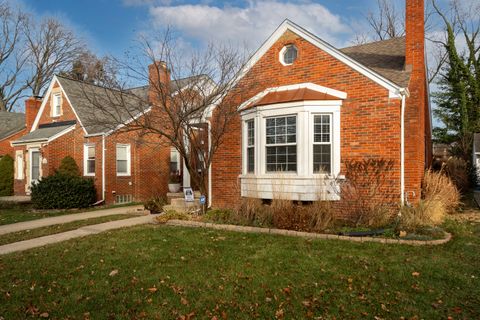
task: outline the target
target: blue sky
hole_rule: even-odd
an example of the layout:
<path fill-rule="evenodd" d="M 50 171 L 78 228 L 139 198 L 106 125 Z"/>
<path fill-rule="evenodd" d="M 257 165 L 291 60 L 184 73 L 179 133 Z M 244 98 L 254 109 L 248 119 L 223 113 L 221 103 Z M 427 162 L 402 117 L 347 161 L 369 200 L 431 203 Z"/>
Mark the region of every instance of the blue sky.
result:
<path fill-rule="evenodd" d="M 91 50 L 100 55 L 108 54 L 119 55 L 131 47 L 140 33 L 156 33 L 169 26 L 178 33 L 185 48 L 196 47 L 210 41 L 227 41 L 245 45 L 251 50 L 256 49 L 267 36 L 287 17 L 315 33 L 322 38 L 340 47 L 350 44 L 356 31 L 366 28 L 364 14 L 375 7 L 376 0 L 367 0 L 283 1 L 279 0 L 251 1 L 208 1 L 144 0 L 65 0 L 61 1 L 47 0 L 17 0 L 30 11 L 38 16 L 53 15 L 58 17 L 67 24 L 86 41 Z"/>

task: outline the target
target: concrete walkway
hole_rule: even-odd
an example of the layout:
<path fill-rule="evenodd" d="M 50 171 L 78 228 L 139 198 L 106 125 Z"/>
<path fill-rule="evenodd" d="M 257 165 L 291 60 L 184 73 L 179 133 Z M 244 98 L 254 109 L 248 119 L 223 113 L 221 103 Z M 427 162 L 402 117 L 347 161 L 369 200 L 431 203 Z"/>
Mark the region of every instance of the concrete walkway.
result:
<path fill-rule="evenodd" d="M 143 224 L 152 223 L 154 218 L 150 215 L 146 215 L 138 217 L 130 218 L 93 225 L 86 226 L 75 230 L 65 232 L 17 242 L 0 246 L 0 255 L 26 250 L 60 242 L 75 238 L 96 234 L 106 231 Z"/>
<path fill-rule="evenodd" d="M 0 226 L 0 235 L 8 234 L 9 233 L 27 230 L 59 224 L 69 223 L 75 221 L 101 217 L 120 214 L 137 213 L 141 210 L 143 210 L 143 206 L 128 206 L 126 207 L 122 207 L 86 212 L 73 214 L 63 215 L 52 217 L 22 222 Z"/>

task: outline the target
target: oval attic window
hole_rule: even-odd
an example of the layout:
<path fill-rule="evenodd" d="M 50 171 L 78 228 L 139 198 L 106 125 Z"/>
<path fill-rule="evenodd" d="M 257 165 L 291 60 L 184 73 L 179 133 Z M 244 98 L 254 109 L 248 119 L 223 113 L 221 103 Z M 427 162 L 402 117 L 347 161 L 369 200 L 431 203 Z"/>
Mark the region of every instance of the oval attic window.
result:
<path fill-rule="evenodd" d="M 291 65 L 297 58 L 298 51 L 296 47 L 293 45 L 287 45 L 282 49 L 281 56 L 281 62 L 285 65 Z"/>

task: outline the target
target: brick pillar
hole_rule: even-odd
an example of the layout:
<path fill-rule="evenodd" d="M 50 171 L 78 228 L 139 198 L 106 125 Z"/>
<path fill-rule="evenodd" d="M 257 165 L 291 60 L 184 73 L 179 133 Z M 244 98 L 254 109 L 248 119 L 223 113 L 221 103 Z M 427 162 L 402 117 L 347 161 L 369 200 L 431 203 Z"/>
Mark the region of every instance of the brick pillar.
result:
<path fill-rule="evenodd" d="M 426 131 L 429 133 L 430 128 L 429 119 L 426 89 L 425 51 L 424 0 L 406 0 L 406 70 L 411 72 L 409 87 L 410 97 L 406 100 L 405 121 L 405 190 L 408 194 L 408 200 L 412 202 L 416 202 L 420 199 L 421 191 L 421 184 L 425 168 L 426 158 L 426 149 L 428 148 Z M 416 197 L 413 197 L 413 191 Z"/>

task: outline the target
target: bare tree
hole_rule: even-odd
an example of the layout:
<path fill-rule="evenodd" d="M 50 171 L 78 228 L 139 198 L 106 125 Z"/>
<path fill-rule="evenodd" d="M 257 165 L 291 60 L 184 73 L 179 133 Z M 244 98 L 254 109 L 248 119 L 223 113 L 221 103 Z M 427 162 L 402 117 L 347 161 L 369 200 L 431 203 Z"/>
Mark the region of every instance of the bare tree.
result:
<path fill-rule="evenodd" d="M 405 33 L 405 18 L 402 14 L 397 11 L 394 1 L 388 0 L 377 0 L 377 8 L 376 12 L 370 11 L 367 15 L 367 19 L 368 23 L 375 35 L 375 40 L 384 40 L 397 37 L 402 37 Z"/>
<path fill-rule="evenodd" d="M 124 61 L 115 61 L 123 81 L 118 78 L 104 85 L 102 89 L 97 86 L 84 86 L 84 95 L 89 101 L 95 111 L 91 115 L 89 122 L 121 132 L 128 131 L 136 131 L 143 136 L 152 135 L 160 138 L 162 145 L 175 147 L 181 156 L 193 183 L 204 195 L 208 193 L 208 174 L 214 155 L 224 140 L 233 121 L 238 120 L 238 105 L 245 99 L 244 95 L 247 90 L 235 90 L 236 78 L 244 66 L 247 56 L 234 47 L 210 45 L 203 51 L 194 53 L 189 57 L 182 56 L 182 50 L 178 49 L 171 32 L 167 31 L 163 37 L 152 41 L 145 39 L 141 41 L 141 55 L 135 55 Z M 148 83 L 148 87 L 128 88 L 132 83 Z"/>
<path fill-rule="evenodd" d="M 0 92 L 0 111 L 12 111 L 15 104 L 21 97 L 28 85 L 27 81 L 23 77 L 25 64 L 28 56 L 25 54 L 22 39 L 22 27 L 26 17 L 24 14 L 17 9 L 10 7 L 6 2 L 0 1 Z"/>
<path fill-rule="evenodd" d="M 43 96 L 46 89 L 46 84 L 50 82 L 54 74 L 66 69 L 78 58 L 79 54 L 83 52 L 84 45 L 74 34 L 71 30 L 69 30 L 57 20 L 53 18 L 46 18 L 38 24 L 31 18 L 25 21 L 24 28 L 24 34 L 27 44 L 27 50 L 29 57 L 29 63 L 32 70 L 32 74 L 29 83 L 33 96 Z"/>

